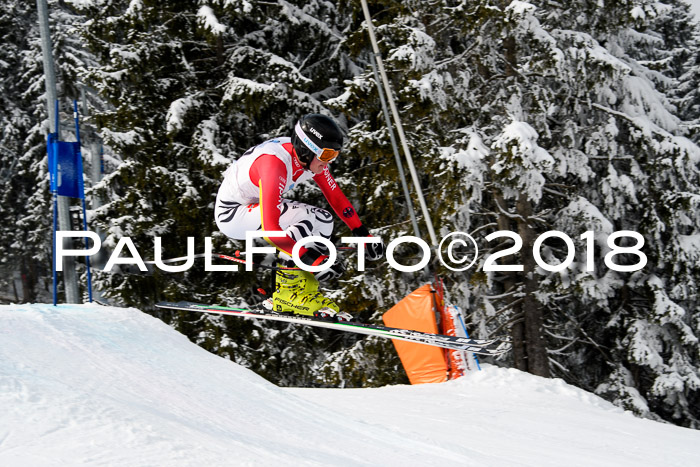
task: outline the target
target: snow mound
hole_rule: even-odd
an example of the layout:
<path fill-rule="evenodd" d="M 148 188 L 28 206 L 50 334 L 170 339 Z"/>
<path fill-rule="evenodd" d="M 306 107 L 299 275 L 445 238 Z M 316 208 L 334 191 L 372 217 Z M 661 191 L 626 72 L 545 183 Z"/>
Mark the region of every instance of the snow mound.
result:
<path fill-rule="evenodd" d="M 351 390 L 331 389 L 285 389 L 277 387 L 246 369 L 204 351 L 162 322 L 137 310 L 89 305 L 0 305 L 0 466 L 99 465 L 417 465 L 593 465 L 690 465 L 700 457 L 700 432 L 633 418 L 597 397 L 556 380 L 546 380 L 512 370 L 487 366 L 485 370 L 448 384 Z"/>

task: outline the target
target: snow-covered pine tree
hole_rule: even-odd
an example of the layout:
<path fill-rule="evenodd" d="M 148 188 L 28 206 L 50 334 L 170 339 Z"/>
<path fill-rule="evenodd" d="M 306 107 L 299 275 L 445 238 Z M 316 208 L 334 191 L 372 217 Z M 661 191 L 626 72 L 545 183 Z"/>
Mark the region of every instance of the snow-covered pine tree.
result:
<path fill-rule="evenodd" d="M 639 273 L 630 275 L 620 274 L 615 280 L 622 280 L 618 294 L 609 301 L 611 316 L 606 331 L 615 331 L 612 372 L 596 391 L 613 395 L 621 405 L 631 406 L 639 413 L 698 428 L 698 402 L 700 395 L 700 367 L 697 325 L 700 314 L 698 303 L 699 251 L 697 239 L 700 232 L 698 197 L 700 193 L 700 149 L 686 138 L 688 123 L 681 118 L 690 116 L 672 105 L 675 89 L 687 80 L 688 72 L 683 60 L 673 60 L 684 55 L 681 50 L 691 43 L 689 39 L 697 36 L 697 25 L 690 25 L 687 9 L 673 2 L 669 5 L 642 2 L 630 9 L 631 24 L 612 32 L 606 39 L 621 47 L 611 48 L 613 54 L 631 68 L 614 87 L 620 101 L 600 108 L 611 115 L 611 128 L 617 145 L 609 149 L 611 159 L 630 162 L 615 165 L 603 179 L 598 193 L 608 200 L 604 214 L 618 230 L 628 228 L 644 234 L 648 265 Z M 617 198 L 617 206 L 610 208 L 611 195 Z M 625 186 L 625 177 L 629 177 L 630 186 Z M 670 59 L 673 65 L 663 69 Z"/>
<path fill-rule="evenodd" d="M 207 88 L 215 82 L 216 68 L 200 73 L 192 63 L 216 63 L 216 50 L 209 47 L 203 37 L 194 34 L 198 28 L 197 10 L 193 2 L 171 2 L 167 6 L 138 2 L 124 5 L 120 2 L 79 2 L 86 18 L 82 28 L 83 36 L 98 58 L 100 64 L 86 70 L 86 80 L 110 105 L 94 115 L 106 147 L 119 162 L 118 166 L 98 187 L 108 201 L 96 214 L 96 222 L 106 235 L 104 245 L 113 249 L 121 237 L 130 237 L 143 258 L 154 258 L 154 237 L 163 236 L 162 257 L 185 256 L 188 237 L 194 237 L 196 246 L 202 248 L 208 209 L 218 174 L 211 164 L 212 154 L 192 150 L 191 141 L 198 136 L 205 141 L 211 134 L 202 137 L 196 125 L 184 134 L 178 132 L 190 111 L 193 115 L 201 105 L 213 105 L 207 98 Z M 117 298 L 124 303 L 147 306 L 157 299 L 160 291 L 175 296 L 186 288 L 196 290 L 195 284 L 206 278 L 197 267 L 184 274 L 143 273 L 135 267 L 116 267 L 114 271 L 97 275 L 96 283 L 108 297 Z M 201 94 L 192 96 L 191 88 L 201 86 Z M 121 256 L 132 256 L 126 249 Z"/>
<path fill-rule="evenodd" d="M 304 5 L 291 2 L 260 4 L 259 32 L 231 45 L 230 57 L 235 64 L 231 69 L 226 85 L 230 92 L 225 99 L 233 115 L 239 115 L 246 125 L 258 125 L 255 133 L 265 135 L 286 134 L 299 116 L 311 112 L 328 113 L 329 106 L 337 111 L 335 115 L 341 126 L 351 125 L 358 116 L 333 105 L 334 99 L 343 90 L 341 82 L 354 76 L 358 69 L 345 45 L 346 31 L 350 31 L 348 5 L 313 2 Z M 285 331 L 298 336 L 295 346 L 273 342 L 268 359 L 270 363 L 261 374 L 274 378 L 284 384 L 299 384 L 347 387 L 384 384 L 397 381 L 398 358 L 382 339 L 359 340 L 355 335 L 313 331 L 307 332 L 289 327 Z M 333 162 L 332 169 L 336 180 L 360 212 L 363 221 L 371 228 L 377 224 L 364 208 L 366 202 L 357 191 L 365 182 L 357 175 L 366 162 L 364 155 L 355 153 L 352 148 L 355 135 L 351 130 L 342 157 Z M 366 297 L 381 295 L 380 285 L 348 274 L 335 291 L 327 292 L 344 308 L 358 314 L 361 320 L 369 320 L 376 309 L 376 302 Z M 320 192 L 312 187 L 301 186 L 287 196 L 322 206 L 326 203 Z M 261 86 L 275 93 L 275 99 L 260 100 L 251 109 L 248 100 L 259 92 Z M 326 348 L 309 349 L 309 343 L 318 333 L 325 339 L 318 343 Z M 301 362 L 295 372 L 279 370 L 296 360 Z M 294 80 L 292 85 L 279 87 L 280 76 Z M 335 222 L 341 229 L 333 235 L 337 237 L 350 234 L 342 224 Z M 269 129 L 273 121 L 278 127 L 273 133 Z M 302 36 L 307 38 L 301 43 L 296 39 Z M 307 372 L 309 366 L 313 367 L 313 374 Z M 370 288 L 374 293 L 362 292 Z M 347 257 L 350 264 L 355 260 Z M 362 287 L 353 287 L 362 282 Z"/>
<path fill-rule="evenodd" d="M 290 133 L 292 126 L 299 117 L 309 112 L 328 113 L 325 100 L 337 96 L 342 90 L 340 84 L 344 78 L 353 77 L 356 67 L 341 46 L 347 24 L 347 16 L 340 13 L 336 5 L 320 2 L 281 2 L 277 3 L 253 2 L 247 10 L 247 17 L 257 19 L 256 28 L 234 40 L 228 41 L 226 48 L 230 66 L 224 86 L 226 90 L 223 102 L 229 114 L 248 131 L 247 147 L 256 144 L 266 137 Z M 284 385 L 355 386 L 368 379 L 372 379 L 372 375 L 355 378 L 352 370 L 333 365 L 334 352 L 348 353 L 344 349 L 358 341 L 356 336 L 301 329 L 291 326 L 277 326 L 285 331 L 274 339 L 256 339 L 266 348 L 266 359 L 259 373 Z M 350 171 L 359 164 L 346 149 L 342 157 L 333 162 L 332 169 L 337 181 L 349 197 L 360 207 L 352 189 L 358 182 Z M 286 196 L 324 207 L 327 203 L 320 192 L 312 186 L 300 186 Z M 328 293 L 343 307 L 352 311 L 363 312 L 367 307 L 358 306 L 347 293 L 347 286 Z M 348 117 L 340 108 L 336 116 L 341 126 L 346 126 Z M 320 377 L 318 368 L 330 368 L 331 377 Z M 361 359 L 372 360 L 372 353 L 368 352 Z M 350 232 L 337 232 L 336 236 L 346 235 Z M 366 375 L 368 369 L 358 364 L 364 370 L 361 374 Z M 361 315 L 365 318 L 370 315 L 369 310 Z M 310 342 L 319 342 L 318 347 L 311 346 Z M 319 341 L 317 335 L 323 336 L 323 340 Z"/>
<path fill-rule="evenodd" d="M 612 231 L 628 230 L 643 234 L 648 265 L 636 273 L 610 271 L 609 264 L 598 261 L 595 272 L 584 272 L 582 257 L 572 265 L 572 274 L 555 275 L 541 283 L 544 290 L 549 290 L 548 307 L 557 315 L 548 331 L 552 337 L 565 335 L 561 327 L 573 326 L 573 341 L 564 339 L 554 361 L 566 354 L 565 348 L 580 354 L 562 366 L 574 377 L 594 387 L 603 380 L 597 391 L 642 414 L 656 416 L 694 426 L 697 415 L 689 401 L 697 398 L 698 381 L 697 340 L 691 325 L 698 318 L 694 291 L 697 266 L 692 240 L 698 229 L 697 198 L 700 188 L 697 166 L 700 151 L 685 138 L 685 128 L 670 100 L 681 71 L 669 65 L 677 55 L 677 40 L 666 33 L 680 28 L 663 28 L 678 11 L 653 2 L 636 2 L 628 5 L 615 4 L 594 13 L 618 17 L 617 23 L 594 19 L 595 15 L 587 16 L 589 23 L 548 21 L 555 15 L 537 15 L 559 44 L 557 49 L 568 52 L 569 88 L 577 92 L 579 124 L 571 131 L 573 146 L 568 150 L 547 148 L 554 155 L 583 153 L 586 157 L 586 172 L 596 174 L 588 180 L 578 179 L 576 195 L 563 210 L 558 210 L 554 226 L 573 237 L 586 230 L 595 230 L 601 258 L 610 252 L 611 245 L 606 241 Z M 630 264 L 642 260 L 638 256 L 615 255 L 615 263 Z M 633 251 L 636 240 L 628 238 L 616 243 Z M 593 93 L 575 84 L 590 77 Z M 587 369 L 578 373 L 573 369 L 580 363 Z M 547 286 L 556 284 L 556 292 Z M 578 251 L 588 251 L 582 244 Z M 578 347 L 574 341 L 587 343 Z"/>
<path fill-rule="evenodd" d="M 7 1 L 0 15 L 0 26 L 4 40 L 0 47 L 1 98 L 3 111 L 0 117 L 2 158 L 2 178 L 6 188 L 1 194 L 0 210 L 5 221 L 1 226 L 0 255 L 3 269 L 3 291 L 9 281 L 14 281 L 17 273 L 21 278 L 22 294 L 12 299 L 25 301 L 50 300 L 49 284 L 51 276 L 51 209 L 46 148 L 46 136 L 49 131 L 46 105 L 43 62 L 36 7 L 36 3 Z M 74 31 L 76 16 L 65 2 L 49 1 L 48 6 L 53 53 L 62 121 L 71 117 L 72 101 L 79 98 L 77 86 L 79 69 L 93 60 L 81 45 Z M 68 140 L 74 138 L 71 124 L 71 131 L 64 131 L 61 138 Z"/>
<path fill-rule="evenodd" d="M 213 219 L 213 203 L 223 170 L 248 148 L 272 136 L 287 135 L 298 117 L 308 112 L 325 112 L 323 100 L 337 94 L 342 76 L 350 76 L 354 66 L 337 48 L 344 20 L 330 3 L 257 2 L 181 1 L 158 4 L 154 2 L 80 2 L 87 19 L 82 32 L 101 62 L 89 71 L 90 82 L 113 107 L 97 115 L 107 147 L 123 162 L 100 186 L 110 201 L 97 215 L 99 224 L 108 235 L 106 244 L 114 246 L 120 237 L 129 236 L 140 251 L 150 258 L 155 235 L 163 238 L 163 257 L 186 255 L 185 237 L 194 236 L 201 251 L 204 237 L 213 236 L 215 251 L 232 252 L 244 244 L 230 241 L 217 232 Z M 317 334 L 312 330 L 289 326 L 161 313 L 164 318 L 208 349 L 246 365 L 279 384 L 305 385 L 314 380 L 309 371 L 338 344 L 313 347 Z M 96 281 L 113 299 L 147 308 L 156 299 L 182 299 L 241 304 L 253 302 L 256 288 L 271 281 L 259 273 L 206 273 L 201 263 L 184 273 L 141 272 L 130 268 L 102 276 Z M 305 189 L 295 195 L 322 205 L 320 191 Z"/>
<path fill-rule="evenodd" d="M 442 2 L 370 2 L 369 7 L 383 60 L 433 221 L 438 229 L 447 232 L 452 221 L 444 219 L 453 213 L 454 204 L 449 180 L 453 177 L 439 158 L 441 144 L 453 126 L 451 118 L 460 119 L 460 115 L 450 108 L 446 89 L 452 88 L 454 77 L 452 59 L 466 50 L 465 43 L 454 35 L 459 19 L 452 17 L 452 10 Z M 343 94 L 326 102 L 334 108 L 348 115 L 355 124 L 350 130 L 346 155 L 340 163 L 351 177 L 352 184 L 343 185 L 354 201 L 364 222 L 387 242 L 398 237 L 415 234 L 411 221 L 380 100 L 372 66 L 373 56 L 364 16 L 359 3 L 346 5 L 346 14 L 353 19 L 343 45 L 359 66 L 352 79 L 346 81 Z M 370 310 L 365 319 L 380 321 L 381 314 L 410 292 L 434 278 L 423 273 L 402 273 L 383 263 L 369 266 L 365 272 L 353 271 L 355 277 L 343 288 L 352 301 L 348 301 L 350 309 Z M 321 369 L 320 377 L 333 382 L 335 368 L 341 367 L 346 379 L 365 383 L 387 381 L 373 372 L 389 371 L 406 379 L 402 372 L 397 373 L 398 360 L 390 343 L 368 339 L 349 348 Z M 414 264 L 423 257 L 420 249 L 410 246 L 397 249 L 395 256 L 404 264 Z M 410 177 L 408 181 L 423 238 L 429 240 Z M 404 170 L 408 177 L 408 169 L 404 159 Z"/>
<path fill-rule="evenodd" d="M 491 203 L 481 203 L 479 209 L 493 209 L 499 228 L 517 229 L 523 240 L 520 256 L 508 261 L 525 265 L 525 273 L 490 279 L 499 295 L 496 301 L 483 296 L 485 314 L 480 320 L 496 319 L 496 308 L 516 310 L 532 298 L 531 305 L 543 309 L 554 373 L 590 388 L 609 377 L 597 390 L 616 401 L 647 415 L 655 414 L 694 426 L 696 416 L 689 401 L 697 397 L 697 339 L 691 328 L 698 316 L 693 290 L 697 273 L 693 239 L 697 231 L 698 148 L 683 137 L 683 126 L 669 100 L 674 75 L 665 67 L 674 51 L 666 48 L 663 30 L 653 28 L 671 10 L 655 2 L 610 3 L 601 8 L 583 3 L 563 9 L 553 2 L 514 2 L 493 5 L 477 24 L 481 41 L 475 50 L 477 77 L 471 99 L 482 106 L 484 118 L 474 122 L 478 136 L 474 144 L 489 163 L 488 179 L 494 197 Z M 638 273 L 614 272 L 601 259 L 612 250 L 607 240 L 613 231 L 639 231 L 646 239 L 647 266 Z M 574 239 L 576 254 L 571 265 L 560 273 L 550 273 L 532 264 L 532 239 L 553 228 Z M 545 241 L 540 250 L 544 261 L 553 266 L 565 259 L 570 250 L 561 242 Z M 615 255 L 615 261 L 626 265 L 638 262 L 632 237 L 621 241 L 631 254 Z M 527 309 L 523 315 L 509 314 L 518 366 L 519 318 L 527 319 Z M 588 249 L 595 249 L 595 271 L 586 271 Z M 507 304 L 498 304 L 509 289 L 516 294 Z M 587 245 L 580 236 L 588 230 L 596 232 Z M 481 164 L 471 164 L 471 170 L 484 170 Z"/>
<path fill-rule="evenodd" d="M 688 128 L 688 135 L 696 144 L 700 144 L 700 52 L 700 30 L 698 26 L 700 18 L 695 17 L 693 27 L 689 29 L 681 25 L 676 27 L 676 22 L 671 22 L 672 26 L 667 29 L 666 35 L 671 36 L 674 44 L 678 44 L 675 49 L 681 49 L 676 55 L 674 77 L 677 78 L 676 91 L 673 95 L 676 99 L 672 100 L 678 108 L 680 118 Z M 685 2 L 671 3 L 674 18 L 679 17 L 678 22 L 691 23 L 688 19 L 689 11 Z"/>
<path fill-rule="evenodd" d="M 44 152 L 41 148 L 42 137 L 37 122 L 45 113 L 45 101 L 41 100 L 43 82 L 40 78 L 43 72 L 40 51 L 37 40 L 38 36 L 36 14 L 32 6 L 23 2 L 10 2 L 0 14 L 0 33 L 3 38 L 0 48 L 0 127 L 2 131 L 0 142 L 0 165 L 3 188 L 0 215 L 4 221 L 0 227 L 0 259 L 2 266 L 2 293 L 11 300 L 34 301 L 37 293 L 36 288 L 40 269 L 51 265 L 47 262 L 34 259 L 47 255 L 47 242 L 34 243 L 31 248 L 24 248 L 29 242 L 30 232 L 16 226 L 26 215 L 26 208 L 29 198 L 36 192 L 37 184 L 36 170 Z M 22 280 L 21 292 L 14 286 L 18 271 Z"/>
<path fill-rule="evenodd" d="M 433 218 L 442 234 L 457 230 L 469 231 L 488 222 L 484 216 L 472 223 L 469 203 L 481 200 L 487 168 L 481 150 L 489 152 L 478 140 L 477 125 L 483 124 L 482 132 L 505 130 L 500 140 L 505 152 L 511 139 L 527 128 L 508 117 L 507 110 L 516 109 L 518 96 L 503 93 L 508 81 L 517 92 L 517 77 L 514 69 L 502 56 L 503 43 L 499 40 L 488 41 L 489 37 L 500 37 L 495 28 L 480 30 L 471 26 L 480 22 L 490 24 L 489 11 L 482 6 L 452 5 L 445 2 L 405 2 L 384 8 L 374 4 L 373 14 L 383 55 L 417 164 Z M 336 100 L 337 105 L 348 106 L 365 120 L 353 129 L 359 154 L 374 157 L 384 177 L 379 180 L 371 170 L 361 188 L 368 198 L 388 198 L 401 207 L 402 194 L 379 102 L 376 96 L 371 68 L 367 65 L 364 72 L 348 84 L 348 91 Z M 541 317 L 537 317 L 530 326 L 534 330 L 528 344 L 532 347 L 529 360 L 524 356 L 519 360 L 531 362 L 530 370 L 539 374 L 549 374 L 544 345 L 535 345 L 541 335 Z M 388 271 L 385 277 L 393 298 L 397 299 L 426 279 L 416 274 L 411 276 Z M 374 211 L 390 228 L 385 229 L 388 238 L 412 232 L 405 211 Z M 456 293 L 455 298 L 468 300 L 470 292 L 465 274 L 441 270 Z M 355 36 L 355 50 L 362 44 L 365 64 L 369 48 L 365 30 Z M 482 76 L 479 83 L 484 90 L 477 100 L 472 89 L 477 73 L 491 73 L 495 76 Z M 471 169 L 462 181 L 454 175 L 453 169 L 460 164 Z M 517 200 L 520 189 L 506 187 L 508 197 Z M 511 169 L 509 183 L 517 185 L 521 179 Z M 525 187 L 532 196 L 539 198 L 538 187 Z M 530 299 L 531 317 L 539 312 L 536 303 Z M 539 158 L 543 151 L 535 148 L 531 157 Z M 471 64 L 481 58 L 485 62 L 475 69 Z M 457 148 L 468 144 L 468 156 Z M 535 131 L 525 131 L 527 137 L 536 139 Z M 525 209 L 527 200 L 521 196 L 519 205 Z M 497 102 L 485 103 L 485 94 Z M 513 165 L 518 171 L 522 161 L 518 159 Z M 537 182 L 522 178 L 524 184 Z M 543 170 L 542 165 L 528 170 Z M 491 63 L 495 69 L 486 70 Z M 516 305 L 522 307 L 522 299 Z"/>
<path fill-rule="evenodd" d="M 684 54 L 666 32 L 688 28 L 687 19 L 661 4 L 647 1 L 562 4 L 555 2 L 488 1 L 449 5 L 441 2 L 372 6 L 378 34 L 414 152 L 421 136 L 429 147 L 421 152 L 420 170 L 450 180 L 449 169 L 457 169 L 460 176 L 440 190 L 441 225 L 475 234 L 482 252 L 489 253 L 504 247 L 484 240 L 484 235 L 499 229 L 519 233 L 524 245 L 503 263 L 524 265 L 525 272 L 482 274 L 483 262 L 468 275 L 445 274 L 455 301 L 472 306 L 471 322 L 483 334 L 509 329 L 514 341 L 514 366 L 539 374 L 553 373 L 590 389 L 598 388 L 601 394 L 648 415 L 652 413 L 693 426 L 696 416 L 689 401 L 697 399 L 697 340 L 692 329 L 697 320 L 697 305 L 693 302 L 696 271 L 694 235 L 697 231 L 697 147 L 684 138 L 685 125 L 670 102 L 675 79 L 687 75 L 687 67 L 677 65 Z M 378 103 L 373 97 L 371 72 L 368 65 L 335 103 L 360 116 L 355 141 L 365 145 L 362 154 L 377 154 L 376 160 L 391 160 Z M 603 257 L 611 251 L 607 237 L 618 230 L 639 231 L 646 239 L 647 266 L 640 273 L 615 272 L 606 267 Z M 574 261 L 560 273 L 547 272 L 534 261 L 533 244 L 541 234 L 554 229 L 564 232 L 576 243 Z M 544 262 L 555 267 L 568 256 L 566 243 L 550 238 L 539 247 Z M 385 193 L 399 184 L 391 174 L 386 180 L 368 178 L 362 189 L 368 193 Z M 614 256 L 623 266 L 636 263 L 633 237 L 621 241 L 633 253 Z M 595 253 L 594 272 L 586 271 L 588 247 Z M 432 158 L 430 148 L 440 148 L 442 159 Z M 589 243 L 581 235 L 588 230 L 595 232 Z M 422 48 L 408 38 L 420 36 Z M 421 74 L 420 63 L 432 62 Z M 439 159 L 446 167 L 435 171 Z M 668 27 L 671 21 L 684 27 Z"/>
<path fill-rule="evenodd" d="M 467 274 L 442 270 L 454 301 L 468 309 L 477 335 L 510 332 L 516 345 L 513 365 L 540 374 L 553 373 L 645 415 L 697 427 L 698 385 L 698 196 L 698 148 L 684 137 L 697 119 L 697 59 L 682 51 L 691 44 L 674 32 L 696 32 L 681 11 L 650 1 L 557 3 L 491 0 L 476 2 L 412 2 L 371 4 L 382 51 L 430 207 L 441 235 L 461 229 L 474 235 L 483 254 L 504 248 L 483 238 L 495 230 L 513 230 L 525 240 L 518 253 L 502 260 L 507 264 L 523 264 L 529 274 L 483 273 L 484 256 Z M 186 254 L 185 237 L 214 236 L 215 250 L 239 247 L 216 234 L 210 213 L 222 169 L 245 150 L 269 136 L 285 133 L 300 114 L 332 107 L 349 130 L 349 147 L 332 169 L 365 221 L 387 240 L 411 231 L 369 62 L 370 49 L 358 4 L 335 6 L 329 3 L 188 1 L 124 3 L 106 0 L 72 2 L 86 15 L 82 30 L 99 62 L 86 75 L 108 103 L 96 117 L 111 153 L 122 165 L 99 186 L 110 201 L 96 216 L 114 244 L 119 237 L 130 235 L 143 255 L 151 258 L 153 235 L 163 236 L 163 257 Z M 360 385 L 392 382 L 378 375 L 388 369 L 395 374 L 396 360 L 387 344 L 345 337 L 319 341 L 315 333 L 251 322 L 167 314 L 161 316 L 208 349 L 246 365 L 280 384 Z M 127 268 L 97 281 L 122 302 L 144 306 L 156 299 L 251 300 L 259 279 L 249 274 L 206 274 L 200 264 L 187 274 L 135 273 Z M 345 283 L 335 292 L 349 308 L 373 312 L 386 308 L 422 281 L 420 275 L 402 275 L 381 266 Z M 637 273 L 611 271 L 603 258 L 611 252 L 608 236 L 618 230 L 638 231 L 644 236 L 647 265 Z M 563 272 L 551 273 L 538 266 L 531 253 L 535 238 L 555 228 L 574 240 L 576 254 Z M 567 258 L 567 244 L 551 238 L 539 248 L 546 264 L 555 265 Z M 626 266 L 640 261 L 635 253 L 615 254 L 613 261 Z M 323 204 L 319 192 L 309 188 L 296 195 Z M 29 140 L 37 155 L 44 155 L 43 137 Z M 3 44 L 1 60 L 11 64 L 15 54 Z M 635 248 L 633 237 L 618 240 L 618 246 Z M 29 80 L 33 93 L 44 92 L 39 82 Z M 594 253 L 593 271 L 587 271 L 589 250 Z M 3 26 L 18 20 L 3 16 Z M 25 231 L 47 240 L 27 225 Z"/>
<path fill-rule="evenodd" d="M 440 158 L 441 149 L 453 135 L 452 131 L 465 119 L 462 110 L 450 107 L 456 93 L 460 92 L 464 78 L 461 59 L 468 53 L 469 42 L 460 35 L 460 17 L 452 7 L 442 2 L 392 2 L 369 5 L 382 57 L 402 121 L 433 222 L 439 234 L 452 231 L 454 211 L 459 203 L 452 189 L 453 174 Z M 364 215 L 372 220 L 387 241 L 400 236 L 414 234 L 391 145 L 389 134 L 378 95 L 377 85 L 371 64 L 371 46 L 361 10 L 357 4 L 353 15 L 356 19 L 353 25 L 354 33 L 348 36 L 347 45 L 364 69 L 346 84 L 346 92 L 332 101 L 333 105 L 352 114 L 358 122 L 351 130 L 353 158 L 361 160 L 353 172 L 363 181 L 357 187 L 357 197 L 363 201 Z M 364 290 L 371 291 L 370 297 L 383 307 L 389 306 L 415 288 L 432 279 L 420 273 L 405 274 L 392 270 L 385 264 L 380 271 L 365 274 Z M 417 213 L 422 238 L 430 241 L 414 192 L 412 201 Z M 398 252 L 406 263 L 416 262 L 423 255 L 419 250 Z M 412 193 L 415 189 L 409 175 L 409 188 Z M 372 276 L 383 277 L 379 283 Z M 404 169 L 408 177 L 408 170 L 404 159 Z M 384 209 L 389 202 L 393 209 Z"/>

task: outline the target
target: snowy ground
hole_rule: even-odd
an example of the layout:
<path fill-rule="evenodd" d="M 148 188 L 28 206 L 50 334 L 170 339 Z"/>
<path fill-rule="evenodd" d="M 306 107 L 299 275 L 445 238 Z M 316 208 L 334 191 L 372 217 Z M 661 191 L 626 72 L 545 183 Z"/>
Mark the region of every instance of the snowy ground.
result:
<path fill-rule="evenodd" d="M 700 457 L 700 432 L 638 419 L 611 406 L 599 398 L 561 382 L 489 366 L 458 381 L 438 385 L 398 386 L 375 389 L 280 389 L 244 368 L 205 352 L 159 321 L 136 310 L 94 306 L 0 305 L 0 466 L 119 465 L 132 466 L 231 465 L 350 465 L 579 466 L 696 466 Z"/>

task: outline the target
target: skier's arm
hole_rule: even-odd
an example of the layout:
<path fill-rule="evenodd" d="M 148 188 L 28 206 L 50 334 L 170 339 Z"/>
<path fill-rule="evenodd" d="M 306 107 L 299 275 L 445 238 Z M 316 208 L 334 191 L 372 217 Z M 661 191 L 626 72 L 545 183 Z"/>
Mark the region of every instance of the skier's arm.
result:
<path fill-rule="evenodd" d="M 344 221 L 355 237 L 370 237 L 372 236 L 360 220 L 358 215 L 349 201 L 340 189 L 326 166 L 323 172 L 313 177 L 336 214 Z M 372 261 L 380 260 L 384 253 L 384 244 L 378 236 L 380 242 L 367 244 L 365 248 L 365 257 Z"/>
<path fill-rule="evenodd" d="M 262 155 L 252 164 L 249 173 L 250 179 L 259 189 L 259 199 L 262 231 L 284 231 L 280 226 L 280 208 L 282 200 L 282 195 L 287 181 L 287 170 L 285 164 L 279 159 L 273 155 Z M 265 237 L 266 241 L 279 250 L 291 256 L 295 241 L 288 235 L 284 237 Z M 301 248 L 300 256 L 306 252 L 306 248 Z"/>
<path fill-rule="evenodd" d="M 363 225 L 352 205 L 343 193 L 332 176 L 326 165 L 323 172 L 314 176 L 314 180 L 320 188 L 325 197 L 336 214 L 351 230 L 355 230 Z"/>

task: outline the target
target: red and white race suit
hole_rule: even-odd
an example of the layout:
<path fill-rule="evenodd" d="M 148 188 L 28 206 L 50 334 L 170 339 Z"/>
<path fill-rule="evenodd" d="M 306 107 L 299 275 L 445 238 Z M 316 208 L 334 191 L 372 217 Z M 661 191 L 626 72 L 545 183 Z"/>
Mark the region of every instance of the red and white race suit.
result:
<path fill-rule="evenodd" d="M 335 213 L 352 230 L 362 225 L 356 212 L 333 178 L 327 166 L 322 173 L 316 175 L 304 169 L 298 161 L 289 137 L 280 137 L 265 142 L 250 149 L 224 172 L 224 180 L 218 192 L 215 207 L 215 219 L 219 230 L 232 239 L 246 239 L 246 231 L 285 231 L 286 237 L 265 239 L 279 250 L 291 257 L 295 242 L 306 236 L 320 236 L 329 239 L 333 228 L 333 217 L 327 210 L 282 198 L 283 194 L 302 182 L 313 179 L 319 187 Z M 300 256 L 306 252 L 306 248 L 301 248 Z"/>

